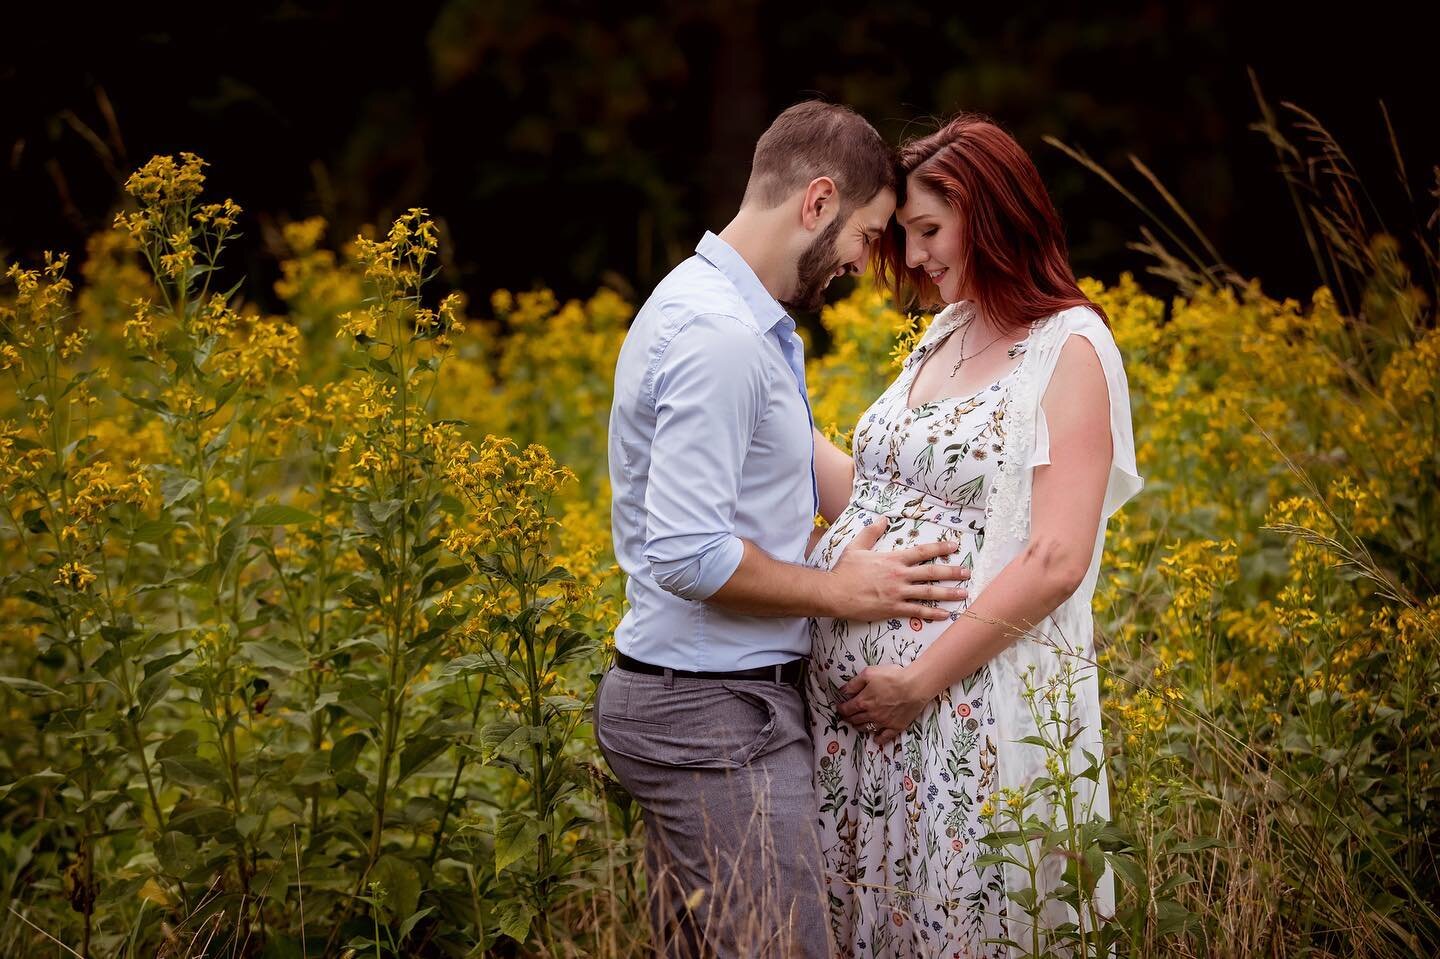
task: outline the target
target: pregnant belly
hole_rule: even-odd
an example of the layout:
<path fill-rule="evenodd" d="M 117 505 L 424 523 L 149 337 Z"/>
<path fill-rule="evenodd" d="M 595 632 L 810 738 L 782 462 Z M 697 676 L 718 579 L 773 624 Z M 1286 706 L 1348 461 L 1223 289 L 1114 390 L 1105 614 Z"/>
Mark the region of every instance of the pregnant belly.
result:
<path fill-rule="evenodd" d="M 974 597 L 961 601 L 938 602 L 933 605 L 950 613 L 950 619 L 934 621 L 916 617 L 892 618 L 870 622 L 844 619 L 816 618 L 811 621 L 811 668 L 821 686 L 831 691 L 847 682 L 868 665 L 889 664 L 908 665 L 936 638 L 944 632 L 972 601 Z M 900 528 L 891 527 L 876 545 L 876 550 L 893 550 L 945 539 L 959 542 L 960 548 L 955 553 L 934 560 L 937 564 L 960 566 L 963 558 L 973 556 L 973 540 L 966 533 L 938 524 L 902 520 Z M 845 547 L 863 527 L 857 522 L 852 529 L 844 529 L 839 521 L 816 546 L 809 563 L 822 568 L 831 568 Z"/>

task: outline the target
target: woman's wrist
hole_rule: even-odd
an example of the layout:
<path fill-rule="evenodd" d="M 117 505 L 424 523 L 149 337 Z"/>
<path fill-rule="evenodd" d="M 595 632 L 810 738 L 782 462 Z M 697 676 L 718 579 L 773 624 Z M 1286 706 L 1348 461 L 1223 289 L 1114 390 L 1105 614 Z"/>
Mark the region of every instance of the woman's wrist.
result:
<path fill-rule="evenodd" d="M 937 681 L 942 677 L 937 676 L 938 670 L 934 662 L 926 662 L 927 657 L 923 654 L 905 668 L 902 674 L 906 698 L 912 702 L 926 703 L 938 696 L 949 684 L 937 685 Z"/>

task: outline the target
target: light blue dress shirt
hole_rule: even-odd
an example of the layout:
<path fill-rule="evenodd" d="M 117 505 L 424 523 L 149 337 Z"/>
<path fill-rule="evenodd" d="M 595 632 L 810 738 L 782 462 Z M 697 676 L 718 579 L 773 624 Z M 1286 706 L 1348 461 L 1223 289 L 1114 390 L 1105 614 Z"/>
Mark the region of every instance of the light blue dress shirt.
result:
<path fill-rule="evenodd" d="M 644 662 L 679 670 L 726 671 L 773 665 L 809 654 L 808 628 L 803 618 L 767 618 L 739 614 L 706 602 L 738 569 L 746 539 L 780 561 L 801 564 L 818 505 L 811 414 L 805 385 L 803 346 L 793 322 L 734 248 L 708 231 L 692 255 L 663 279 L 635 317 L 618 357 L 608 441 L 613 540 L 618 562 L 626 574 L 629 608 L 615 632 L 617 649 Z"/>

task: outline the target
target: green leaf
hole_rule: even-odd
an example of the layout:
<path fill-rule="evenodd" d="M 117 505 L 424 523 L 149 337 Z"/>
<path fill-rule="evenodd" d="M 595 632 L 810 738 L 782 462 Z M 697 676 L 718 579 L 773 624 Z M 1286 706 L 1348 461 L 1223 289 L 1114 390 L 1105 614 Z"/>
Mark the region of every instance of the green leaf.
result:
<path fill-rule="evenodd" d="M 157 543 L 171 536 L 177 527 L 175 523 L 167 520 L 146 520 L 136 525 L 131 534 L 136 543 Z"/>
<path fill-rule="evenodd" d="M 0 676 L 0 683 L 26 695 L 34 697 L 50 695 L 62 695 L 59 691 L 37 681 L 20 677 Z"/>
<path fill-rule="evenodd" d="M 161 744 L 156 750 L 155 756 L 157 761 L 168 758 L 179 756 L 193 756 L 198 746 L 199 738 L 195 731 L 190 729 L 182 729 Z"/>
<path fill-rule="evenodd" d="M 161 487 L 164 508 L 168 510 L 178 502 L 187 498 L 200 489 L 200 483 L 197 479 L 181 475 L 172 475 L 164 480 Z"/>
<path fill-rule="evenodd" d="M 301 672 L 309 668 L 309 659 L 304 651 L 288 643 L 280 641 L 259 640 L 246 643 L 241 647 L 240 656 L 257 667 L 274 669 L 289 673 Z"/>
<path fill-rule="evenodd" d="M 485 671 L 489 658 L 483 654 L 473 653 L 460 656 L 445 664 L 440 671 L 440 676 L 449 678 L 470 675 Z"/>
<path fill-rule="evenodd" d="M 421 890 L 421 886 L 418 872 L 412 863 L 395 855 L 386 855 L 380 859 L 370 873 L 371 880 L 381 883 L 385 891 L 384 907 L 389 914 L 397 919 L 410 916 L 416 911 Z"/>
<path fill-rule="evenodd" d="M 213 464 L 216 458 L 216 454 L 228 444 L 236 419 L 232 418 L 203 448 L 203 454 L 206 459 L 207 467 Z"/>
<path fill-rule="evenodd" d="M 1109 854 L 1105 857 L 1115 873 L 1137 890 L 1146 890 L 1148 885 L 1143 867 L 1128 856 Z"/>
<path fill-rule="evenodd" d="M 368 364 L 370 369 L 392 380 L 398 376 L 395 366 L 389 356 L 383 357 L 371 356 Z"/>
<path fill-rule="evenodd" d="M 136 395 L 127 394 L 122 392 L 121 395 L 127 400 L 140 408 L 149 410 L 156 413 L 164 415 L 170 412 L 169 407 L 161 399 L 153 399 Z"/>
<path fill-rule="evenodd" d="M 447 748 L 448 742 L 442 739 L 418 736 L 411 736 L 401 752 L 399 773 L 397 783 L 404 781 L 407 777 L 422 768 Z"/>
<path fill-rule="evenodd" d="M 1164 938 L 1182 933 L 1195 915 L 1178 903 L 1168 900 L 1163 900 L 1156 903 L 1156 912 L 1157 916 L 1155 929 L 1157 937 Z"/>
<path fill-rule="evenodd" d="M 380 523 L 385 523 L 399 511 L 406 503 L 401 499 L 389 499 L 374 502 L 369 504 L 369 511 L 375 522 Z"/>
<path fill-rule="evenodd" d="M 1187 854 L 1214 848 L 1225 848 L 1226 844 L 1217 838 L 1211 837 L 1205 837 L 1177 844 L 1169 850 L 1173 854 Z"/>
<path fill-rule="evenodd" d="M 331 771 L 337 773 L 351 768 L 368 740 L 364 734 L 356 732 L 349 735 L 337 742 L 329 755 L 329 767 Z"/>
<path fill-rule="evenodd" d="M 211 762 L 194 754 L 173 756 L 160 760 L 160 767 L 167 779 L 181 785 L 196 789 L 207 788 L 220 784 L 223 780 L 219 769 Z"/>
<path fill-rule="evenodd" d="M 470 574 L 470 568 L 463 564 L 455 564 L 435 570 L 426 576 L 422 584 L 421 595 L 426 596 L 449 588 L 465 580 Z"/>
<path fill-rule="evenodd" d="M 506 868 L 534 850 L 538 843 L 540 832 L 540 824 L 527 812 L 506 812 L 498 818 L 495 845 L 495 862 L 497 876 Z"/>
<path fill-rule="evenodd" d="M 23 511 L 21 522 L 29 532 L 37 534 L 48 532 L 49 528 L 42 514 L 42 510 L 37 507 Z"/>
<path fill-rule="evenodd" d="M 391 567 L 378 550 L 369 545 L 361 544 L 356 547 L 359 555 L 366 561 L 366 568 L 384 573 L 388 573 Z"/>
<path fill-rule="evenodd" d="M 155 854 L 162 870 L 169 875 L 177 877 L 186 877 L 199 865 L 196 842 L 191 836 L 173 830 L 165 833 L 155 845 Z"/>
<path fill-rule="evenodd" d="M 220 570 L 227 570 L 239 546 L 240 535 L 237 529 L 231 527 L 226 529 L 220 536 L 216 545 L 216 564 Z"/>
<path fill-rule="evenodd" d="M 72 391 L 76 387 L 91 379 L 95 374 L 97 370 L 92 369 L 83 371 L 79 373 L 67 382 L 56 399 L 62 399 Z"/>
<path fill-rule="evenodd" d="M 7 797 L 11 791 L 22 786 L 35 784 L 40 785 L 52 786 L 65 781 L 65 776 L 47 767 L 43 770 L 23 777 L 0 788 L 0 799 Z"/>
<path fill-rule="evenodd" d="M 265 505 L 253 511 L 248 520 L 249 526 L 281 526 L 310 524 L 318 521 L 318 517 L 308 511 L 287 505 Z"/>
<path fill-rule="evenodd" d="M 188 649 L 178 652 L 170 653 L 155 657 L 145 662 L 144 667 L 144 674 L 147 679 L 158 673 L 166 671 L 172 666 L 189 656 L 194 651 Z"/>
<path fill-rule="evenodd" d="M 434 906 L 428 906 L 410 915 L 401 925 L 398 934 L 399 941 L 403 943 L 418 922 L 434 910 Z"/>
<path fill-rule="evenodd" d="M 332 753 L 324 751 L 314 751 L 307 754 L 291 781 L 294 786 L 308 786 L 329 780 L 332 776 L 331 765 Z"/>
<path fill-rule="evenodd" d="M 164 695 L 168 691 L 170 684 L 170 677 L 168 673 L 161 671 L 148 677 L 141 683 L 136 691 L 136 697 L 140 710 L 140 717 L 144 716 Z"/>
<path fill-rule="evenodd" d="M 384 707 L 379 697 L 370 691 L 369 684 L 349 680 L 342 687 L 338 704 L 339 708 L 357 719 L 361 719 L 375 728 L 380 728 Z"/>
<path fill-rule="evenodd" d="M 536 915 L 535 910 L 527 903 L 513 899 L 505 903 L 500 911 L 498 919 L 499 930 L 502 934 L 522 943 L 526 940 L 532 922 Z"/>
<path fill-rule="evenodd" d="M 358 606 L 371 607 L 379 605 L 380 601 L 379 592 L 373 587 L 358 580 L 347 585 L 341 592 Z"/>
<path fill-rule="evenodd" d="M 516 751 L 535 743 L 544 743 L 549 731 L 543 726 L 521 725 L 514 719 L 502 719 L 486 725 L 480 732 L 479 740 L 488 761 L 499 755 L 512 755 Z"/>

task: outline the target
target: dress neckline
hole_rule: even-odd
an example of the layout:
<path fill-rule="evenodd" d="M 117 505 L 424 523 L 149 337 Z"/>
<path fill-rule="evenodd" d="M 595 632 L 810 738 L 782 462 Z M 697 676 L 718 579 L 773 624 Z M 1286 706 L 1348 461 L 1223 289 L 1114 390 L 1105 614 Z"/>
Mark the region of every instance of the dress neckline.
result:
<path fill-rule="evenodd" d="M 913 387 L 921 369 L 929 360 L 931 354 L 959 328 L 959 323 L 932 342 L 920 348 L 924 352 L 910 368 L 908 376 L 903 382 L 902 401 L 905 405 L 904 412 L 913 413 L 953 400 L 969 400 L 981 395 L 1012 376 L 1023 362 L 1023 358 L 995 380 L 982 386 L 971 394 L 945 396 L 917 405 L 910 405 Z M 1010 349 L 1025 346 L 1031 338 L 1029 334 L 1025 338 L 1012 344 Z"/>

